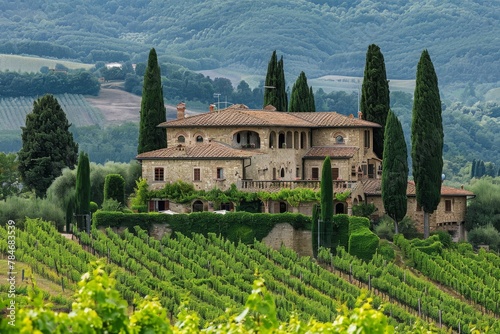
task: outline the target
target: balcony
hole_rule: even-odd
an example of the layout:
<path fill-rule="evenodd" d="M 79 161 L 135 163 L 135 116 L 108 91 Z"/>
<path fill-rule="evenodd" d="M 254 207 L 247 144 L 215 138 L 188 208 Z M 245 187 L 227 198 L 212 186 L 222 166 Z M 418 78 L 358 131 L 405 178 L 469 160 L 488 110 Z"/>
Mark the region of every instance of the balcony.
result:
<path fill-rule="evenodd" d="M 240 190 L 249 192 L 266 191 L 273 192 L 282 189 L 309 188 L 315 190 L 320 190 L 320 180 L 293 180 L 289 181 L 281 180 L 261 181 L 247 180 L 240 180 L 237 185 Z M 334 192 L 342 192 L 346 190 L 353 190 L 356 186 L 356 181 L 333 180 Z"/>

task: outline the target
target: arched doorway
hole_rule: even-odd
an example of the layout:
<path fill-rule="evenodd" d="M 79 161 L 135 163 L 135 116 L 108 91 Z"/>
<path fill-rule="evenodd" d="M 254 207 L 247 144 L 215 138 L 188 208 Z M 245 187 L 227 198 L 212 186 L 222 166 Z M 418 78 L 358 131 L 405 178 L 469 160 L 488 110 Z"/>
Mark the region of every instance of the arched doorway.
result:
<path fill-rule="evenodd" d="M 192 207 L 192 212 L 203 212 L 204 210 L 204 205 L 202 201 L 201 200 L 197 200 L 193 202 Z"/>
<path fill-rule="evenodd" d="M 280 213 L 284 213 L 287 212 L 287 203 L 285 202 L 281 202 L 280 201 L 279 206 Z"/>
<path fill-rule="evenodd" d="M 345 204 L 343 203 L 339 203 L 335 204 L 335 214 L 343 214 L 347 213 L 345 211 Z"/>

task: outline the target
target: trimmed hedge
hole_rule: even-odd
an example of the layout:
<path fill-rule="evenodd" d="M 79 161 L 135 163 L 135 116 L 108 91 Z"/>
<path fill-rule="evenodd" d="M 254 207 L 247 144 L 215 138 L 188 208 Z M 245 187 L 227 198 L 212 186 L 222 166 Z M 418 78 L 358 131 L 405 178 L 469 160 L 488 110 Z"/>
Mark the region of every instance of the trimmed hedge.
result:
<path fill-rule="evenodd" d="M 373 256 L 376 252 L 379 245 L 379 237 L 367 228 L 365 228 L 352 232 L 349 238 L 349 248 L 348 252 L 352 255 L 357 257 L 367 262 L 371 260 Z"/>
<path fill-rule="evenodd" d="M 190 236 L 194 233 L 199 233 L 205 235 L 209 233 L 215 233 L 223 236 L 233 241 L 241 241 L 247 243 L 251 243 L 255 239 L 260 241 L 271 231 L 276 224 L 283 223 L 289 223 L 296 229 L 303 229 L 310 230 L 311 226 L 311 218 L 301 214 L 285 213 L 279 214 L 236 212 L 229 212 L 224 215 L 211 212 L 200 212 L 188 214 L 180 214 L 172 215 L 157 213 L 130 213 L 98 211 L 93 216 L 93 223 L 98 227 L 126 227 L 131 229 L 135 226 L 139 226 L 143 229 L 150 231 L 153 224 L 167 224 L 176 232 L 180 232 L 186 236 Z"/>
<path fill-rule="evenodd" d="M 355 256 L 365 261 L 370 261 L 376 252 L 379 245 L 379 237 L 375 234 L 369 229 L 370 222 L 367 218 L 363 217 L 349 216 L 349 238 L 348 253 Z"/>
<path fill-rule="evenodd" d="M 370 225 L 370 222 L 368 218 L 355 216 L 349 216 L 349 235 L 355 231 L 362 229 L 367 228 L 369 229 Z"/>
<path fill-rule="evenodd" d="M 349 227 L 350 225 L 349 216 L 345 214 L 338 214 L 333 216 L 333 224 L 332 247 L 332 252 L 336 253 L 335 252 L 338 246 L 343 246 L 347 251 L 349 243 Z"/>

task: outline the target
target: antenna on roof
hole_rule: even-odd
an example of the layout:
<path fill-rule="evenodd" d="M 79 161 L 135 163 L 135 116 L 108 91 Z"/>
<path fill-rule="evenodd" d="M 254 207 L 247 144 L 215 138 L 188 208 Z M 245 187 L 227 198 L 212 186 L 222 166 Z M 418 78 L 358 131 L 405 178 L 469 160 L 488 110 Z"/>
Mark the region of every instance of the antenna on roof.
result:
<path fill-rule="evenodd" d="M 218 93 L 214 93 L 213 96 L 214 98 L 217 97 L 217 110 L 220 110 L 220 95 L 222 94 Z"/>

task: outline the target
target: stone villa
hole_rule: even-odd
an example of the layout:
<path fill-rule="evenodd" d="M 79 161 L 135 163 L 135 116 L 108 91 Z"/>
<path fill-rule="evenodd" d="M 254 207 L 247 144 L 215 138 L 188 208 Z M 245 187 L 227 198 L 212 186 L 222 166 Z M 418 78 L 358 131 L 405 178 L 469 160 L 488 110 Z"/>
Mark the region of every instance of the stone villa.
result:
<path fill-rule="evenodd" d="M 373 129 L 381 126 L 362 119 L 361 114 L 356 117 L 343 115 L 333 112 L 278 112 L 271 105 L 261 110 L 251 110 L 241 104 L 217 111 L 211 106 L 209 112 L 186 117 L 186 108 L 184 102 L 177 105 L 177 119 L 158 125 L 167 129 L 166 148 L 140 154 L 136 157 L 142 164 L 142 174 L 152 189 L 162 188 L 166 183 L 180 180 L 191 183 L 198 189 L 210 190 L 215 187 L 225 191 L 234 183 L 241 191 L 276 191 L 282 188 L 292 188 L 303 187 L 319 189 L 323 160 L 330 155 L 335 192 L 350 191 L 350 196 L 345 202 L 336 202 L 334 207 L 335 213 L 352 214 L 352 206 L 361 203 L 373 203 L 378 209 L 378 215 L 384 212 L 380 190 L 380 180 L 382 172 L 382 162 L 373 152 Z M 438 229 L 461 231 L 465 215 L 467 198 L 474 195 L 468 191 L 443 186 L 441 203 L 437 211 L 431 215 L 431 230 Z M 310 214 L 312 205 L 308 203 L 294 208 L 285 202 L 276 202 L 263 206 L 270 213 L 292 211 Z M 408 215 L 418 222 L 423 222 L 423 215 L 415 205 L 414 188 L 409 182 L 408 192 L 409 200 Z M 173 204 L 163 199 L 157 199 L 150 202 L 150 211 L 160 211 L 172 208 Z M 210 204 L 197 199 L 187 211 L 211 210 Z M 223 208 L 231 211 L 233 205 L 228 203 Z"/>

